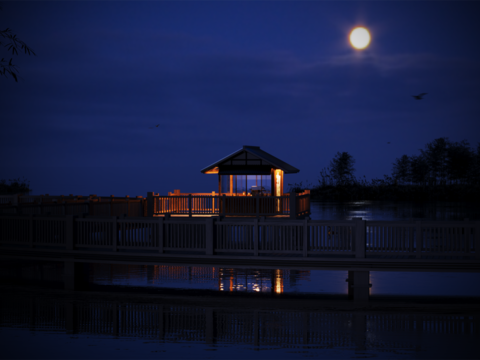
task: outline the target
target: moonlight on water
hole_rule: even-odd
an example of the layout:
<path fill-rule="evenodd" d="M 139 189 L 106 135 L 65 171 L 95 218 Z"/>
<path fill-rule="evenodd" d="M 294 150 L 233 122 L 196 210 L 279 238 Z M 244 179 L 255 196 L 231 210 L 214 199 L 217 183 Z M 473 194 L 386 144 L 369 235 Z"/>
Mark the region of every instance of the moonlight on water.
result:
<path fill-rule="evenodd" d="M 358 27 L 354 29 L 353 29 L 350 34 L 350 42 L 352 46 L 356 49 L 362 50 L 366 48 L 369 45 L 371 38 L 369 31 L 366 28 L 362 27 Z"/>

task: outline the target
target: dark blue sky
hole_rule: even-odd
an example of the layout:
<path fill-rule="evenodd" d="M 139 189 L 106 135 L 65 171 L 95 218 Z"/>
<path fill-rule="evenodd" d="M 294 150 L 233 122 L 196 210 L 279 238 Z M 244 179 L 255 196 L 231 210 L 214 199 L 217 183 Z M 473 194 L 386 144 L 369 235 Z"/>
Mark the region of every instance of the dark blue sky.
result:
<path fill-rule="evenodd" d="M 446 137 L 454 141 L 468 140 L 473 148 L 480 140 L 480 2 L 390 1 L 239 1 L 69 2 L 17 2 L 2 2 L 0 21 L 2 29 L 9 27 L 36 52 L 37 56 L 15 56 L 22 80 L 16 84 L 11 78 L 0 78 L 1 104 L 2 163 L 0 178 L 27 177 L 35 194 L 146 195 L 147 190 L 165 194 L 176 188 L 186 192 L 207 192 L 218 189 L 217 176 L 200 174 L 201 169 L 245 145 L 255 145 L 300 169 L 300 174 L 286 176 L 285 183 L 304 181 L 315 183 L 322 168 L 327 167 L 337 151 L 347 151 L 356 159 L 356 175 L 371 178 L 390 174 L 393 161 L 404 154 L 413 155 L 435 138 Z M 348 43 L 348 33 L 358 25 L 366 26 L 372 34 L 371 46 L 363 51 L 354 50 Z M 423 92 L 429 93 L 420 102 L 411 96 Z"/>

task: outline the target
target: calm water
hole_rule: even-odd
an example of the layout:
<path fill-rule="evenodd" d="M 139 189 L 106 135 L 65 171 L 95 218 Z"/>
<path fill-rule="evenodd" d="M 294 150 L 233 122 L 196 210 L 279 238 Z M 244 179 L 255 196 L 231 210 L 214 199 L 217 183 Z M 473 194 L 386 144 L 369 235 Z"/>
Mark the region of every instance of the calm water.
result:
<path fill-rule="evenodd" d="M 477 204 L 473 203 L 437 202 L 424 203 L 406 202 L 370 201 L 355 201 L 353 202 L 312 202 L 311 207 L 311 218 L 317 220 L 349 220 L 355 217 L 360 217 L 366 220 L 392 221 L 407 220 L 412 220 L 455 221 L 467 219 L 474 220 L 480 220 L 480 208 Z"/>
<path fill-rule="evenodd" d="M 301 305 L 295 310 L 270 310 L 252 303 L 247 310 L 238 308 L 223 299 L 224 307 L 192 306 L 154 302 L 148 305 L 101 299 L 90 301 L 47 299 L 13 293 L 1 295 L 0 330 L 3 347 L 3 358 L 296 358 L 314 357 L 335 358 L 479 358 L 480 353 L 476 344 L 480 330 L 478 314 L 455 311 L 455 315 L 439 314 L 422 315 L 417 313 L 385 311 L 381 313 L 302 310 Z M 159 265 L 150 266 L 91 264 L 85 267 L 89 282 L 99 289 L 120 289 L 124 291 L 152 290 L 233 292 L 238 293 L 261 293 L 268 297 L 278 294 L 347 298 L 347 271 L 297 271 L 285 269 L 240 269 Z M 340 203 L 312 203 L 312 219 L 350 219 L 357 216 L 369 220 L 480 220 L 479 211 L 472 206 L 452 203 L 437 203 L 417 205 L 412 203 L 362 202 Z M 370 272 L 371 299 L 393 296 L 417 297 L 422 296 L 480 298 L 480 273 L 440 273 Z M 28 281 L 55 287 L 62 287 L 63 263 L 5 261 L 0 266 L 0 278 Z"/>
<path fill-rule="evenodd" d="M 410 312 L 404 309 L 393 313 L 364 311 L 315 310 L 300 301 L 291 303 L 289 309 L 273 308 L 265 303 L 260 305 L 243 298 L 241 305 L 226 301 L 215 304 L 190 305 L 160 299 L 145 301 L 104 298 L 97 295 L 79 296 L 57 296 L 29 293 L 5 293 L 0 298 L 0 335 L 2 339 L 2 358 L 160 358 L 233 358 L 237 359 L 320 358 L 363 358 L 410 359 L 414 358 L 455 359 L 478 359 L 478 340 L 480 333 L 480 319 L 478 315 L 460 313 L 448 314 Z"/>

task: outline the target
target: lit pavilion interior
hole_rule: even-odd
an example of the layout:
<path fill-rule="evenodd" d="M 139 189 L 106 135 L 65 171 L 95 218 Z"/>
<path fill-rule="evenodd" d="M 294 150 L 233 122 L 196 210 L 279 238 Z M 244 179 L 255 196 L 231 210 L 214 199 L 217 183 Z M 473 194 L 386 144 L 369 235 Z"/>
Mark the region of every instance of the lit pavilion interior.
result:
<path fill-rule="evenodd" d="M 259 146 L 242 146 L 244 147 L 210 165 L 200 171 L 205 174 L 218 174 L 218 189 L 219 195 L 236 196 L 283 196 L 284 174 L 289 174 L 298 173 L 300 170 L 289 164 L 266 152 L 261 150 Z"/>

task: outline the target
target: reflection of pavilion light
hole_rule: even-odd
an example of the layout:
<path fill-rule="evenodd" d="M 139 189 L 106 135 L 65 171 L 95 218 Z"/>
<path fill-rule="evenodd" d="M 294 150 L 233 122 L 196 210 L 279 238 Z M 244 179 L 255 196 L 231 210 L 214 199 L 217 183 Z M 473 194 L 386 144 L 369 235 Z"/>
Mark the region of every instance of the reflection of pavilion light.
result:
<path fill-rule="evenodd" d="M 275 269 L 274 286 L 274 292 L 277 293 L 283 293 L 283 278 L 281 272 L 281 270 L 277 269 L 276 271 Z"/>

